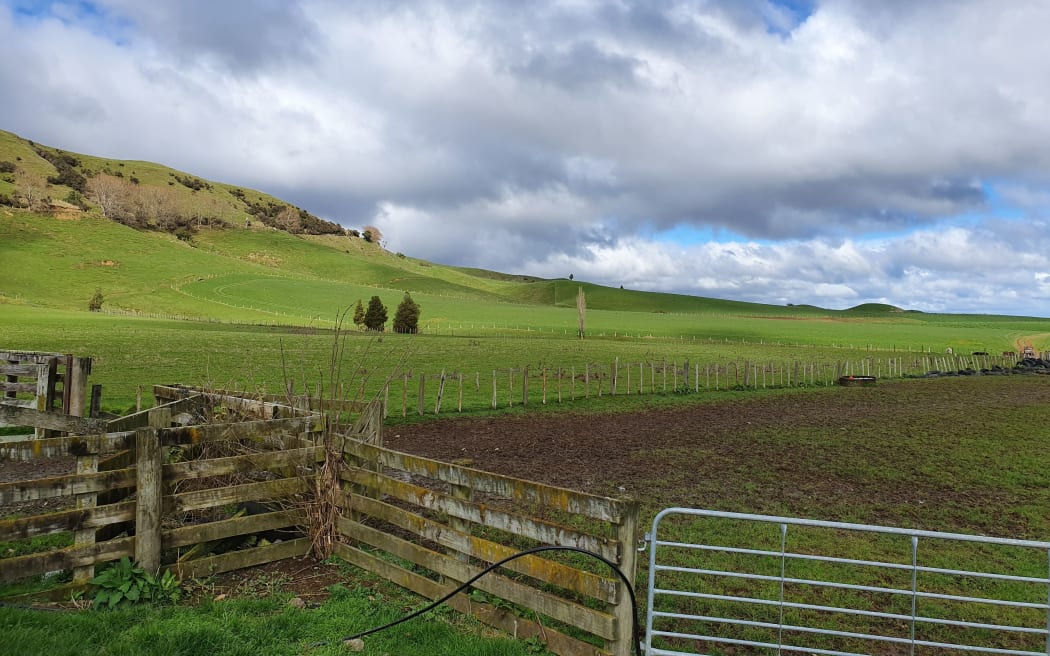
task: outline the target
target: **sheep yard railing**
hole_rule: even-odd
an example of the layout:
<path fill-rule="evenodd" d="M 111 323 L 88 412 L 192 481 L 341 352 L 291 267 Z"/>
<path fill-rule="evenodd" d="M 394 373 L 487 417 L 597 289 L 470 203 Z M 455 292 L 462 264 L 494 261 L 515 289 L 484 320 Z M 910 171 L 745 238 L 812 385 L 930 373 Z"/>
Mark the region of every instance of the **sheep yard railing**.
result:
<path fill-rule="evenodd" d="M 635 578 L 638 504 L 544 485 L 399 452 L 348 438 L 342 448 L 348 466 L 343 468 L 343 479 L 350 489 L 344 496 L 339 528 L 350 543 L 336 545 L 335 555 L 430 599 L 442 597 L 486 567 L 531 546 L 550 545 L 577 547 L 596 552 L 615 563 L 632 582 Z M 577 554 L 543 557 L 532 555 L 518 558 L 473 583 L 473 591 L 460 593 L 448 601 L 451 606 L 522 639 L 539 638 L 553 652 L 567 656 L 590 654 L 630 654 L 632 639 L 632 611 L 628 590 L 604 564 Z"/>

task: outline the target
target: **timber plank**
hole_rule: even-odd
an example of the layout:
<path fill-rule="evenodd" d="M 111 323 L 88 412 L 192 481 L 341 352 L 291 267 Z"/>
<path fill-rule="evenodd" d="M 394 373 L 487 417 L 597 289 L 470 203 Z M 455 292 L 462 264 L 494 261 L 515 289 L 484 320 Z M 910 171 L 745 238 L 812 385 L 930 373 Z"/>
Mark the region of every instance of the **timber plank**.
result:
<path fill-rule="evenodd" d="M 304 522 L 303 514 L 290 511 L 277 511 L 269 513 L 239 517 L 170 529 L 162 530 L 162 543 L 165 548 L 176 547 L 222 539 L 240 535 L 248 535 L 264 531 L 298 526 Z"/>
<path fill-rule="evenodd" d="M 35 377 L 38 371 L 37 365 L 19 364 L 5 364 L 0 361 L 0 375 L 6 376 Z M 0 354 L 0 360 L 3 360 L 2 354 Z"/>
<path fill-rule="evenodd" d="M 107 432 L 108 420 L 79 417 L 53 412 L 45 412 L 29 407 L 21 407 L 3 402 L 0 406 L 0 421 L 10 425 L 29 426 L 46 429 L 62 431 L 79 435 L 99 434 Z"/>
<path fill-rule="evenodd" d="M 349 482 L 375 490 L 403 501 L 493 528 L 529 538 L 547 544 L 578 547 L 599 553 L 604 557 L 615 562 L 618 558 L 619 543 L 613 539 L 586 534 L 570 527 L 509 512 L 489 508 L 481 504 L 455 498 L 445 494 L 362 469 L 345 466 L 340 476 Z"/>
<path fill-rule="evenodd" d="M 181 399 L 114 419 L 109 420 L 107 432 L 116 432 L 131 431 L 149 426 L 149 413 L 158 408 L 169 408 L 173 415 L 182 412 L 186 412 L 197 409 L 204 405 L 204 398 L 200 395 L 195 395 L 187 398 Z"/>
<path fill-rule="evenodd" d="M 216 441 L 249 440 L 259 442 L 266 442 L 281 434 L 291 437 L 303 433 L 320 432 L 324 430 L 324 418 L 318 414 L 306 417 L 294 417 L 285 419 L 260 420 L 223 424 L 212 424 L 158 429 L 161 445 L 170 446 Z"/>
<path fill-rule="evenodd" d="M 491 573 L 473 582 L 474 587 L 606 639 L 616 639 L 616 617 L 581 605 L 517 582 L 496 573 Z M 464 582 L 481 572 L 480 568 L 353 521 L 347 521 L 348 537 L 412 562 L 460 582 Z"/>
<path fill-rule="evenodd" d="M 193 479 L 261 470 L 271 470 L 294 465 L 312 465 L 324 460 L 324 447 L 318 446 L 290 450 L 263 452 L 204 460 L 194 460 L 164 465 L 164 479 L 167 484 L 189 479 Z"/>
<path fill-rule="evenodd" d="M 108 454 L 132 448 L 134 441 L 134 432 L 94 435 L 74 436 L 51 438 L 32 438 L 20 441 L 4 442 L 0 443 L 0 460 L 8 459 L 25 461 L 41 458 L 71 455 L 100 454 Z"/>
<path fill-rule="evenodd" d="M 179 563 L 173 563 L 169 568 L 181 579 L 202 577 L 290 558 L 301 557 L 309 553 L 311 546 L 311 540 L 305 537 L 284 542 L 232 552 L 211 557 Z"/>
<path fill-rule="evenodd" d="M 133 520 L 135 516 L 135 502 L 133 501 L 91 508 L 69 510 L 41 515 L 4 520 L 0 520 L 0 541 L 17 540 L 64 530 L 73 531 L 88 528 L 97 528 Z"/>
<path fill-rule="evenodd" d="M 345 501 L 343 506 L 349 508 L 352 503 L 354 511 L 372 516 L 411 532 L 423 538 L 488 563 L 493 563 L 513 555 L 520 550 L 458 531 L 448 526 L 383 502 L 359 496 Z M 529 555 L 508 562 L 504 567 L 531 577 L 607 603 L 617 603 L 619 589 L 616 581 L 582 570 L 537 556 Z M 340 528 L 344 528 L 345 518 L 340 518 Z"/>
<path fill-rule="evenodd" d="M 177 513 L 259 500 L 273 500 L 314 490 L 314 481 L 303 478 L 285 478 L 267 481 L 188 492 L 164 496 L 164 513 Z"/>
<path fill-rule="evenodd" d="M 155 399 L 163 399 L 178 400 L 194 394 L 201 394 L 212 402 L 221 404 L 233 410 L 265 420 L 273 419 L 285 416 L 294 416 L 305 413 L 283 404 L 257 400 L 253 395 L 244 395 L 216 393 L 189 387 L 154 385 L 153 391 Z"/>
<path fill-rule="evenodd" d="M 453 485 L 465 486 L 477 491 L 496 495 L 522 502 L 534 503 L 607 522 L 619 523 L 623 510 L 623 502 L 617 500 L 487 472 L 366 444 L 353 439 L 347 439 L 343 450 L 361 459 L 375 461 L 391 468 L 443 481 Z"/>
<path fill-rule="evenodd" d="M 481 621 L 519 639 L 538 638 L 544 642 L 549 650 L 561 656 L 611 656 L 609 652 L 502 609 L 498 609 L 490 605 L 473 601 L 465 593 L 459 593 L 444 602 L 461 613 L 472 615 Z M 439 584 L 416 573 L 405 570 L 364 551 L 344 544 L 335 544 L 334 554 L 349 563 L 397 583 L 403 587 L 429 599 L 437 599 L 451 592 L 455 586 Z"/>
<path fill-rule="evenodd" d="M 50 571 L 70 569 L 98 564 L 120 559 L 124 556 L 132 557 L 134 552 L 135 538 L 129 537 L 84 546 L 72 547 L 36 554 L 0 559 L 0 583 L 9 583 L 24 578 L 41 574 Z"/>
<path fill-rule="evenodd" d="M 0 483 L 0 504 L 13 503 L 98 492 L 103 492 L 114 488 L 129 487 L 136 485 L 136 475 L 132 468 L 93 473 L 78 474 L 6 483 Z"/>

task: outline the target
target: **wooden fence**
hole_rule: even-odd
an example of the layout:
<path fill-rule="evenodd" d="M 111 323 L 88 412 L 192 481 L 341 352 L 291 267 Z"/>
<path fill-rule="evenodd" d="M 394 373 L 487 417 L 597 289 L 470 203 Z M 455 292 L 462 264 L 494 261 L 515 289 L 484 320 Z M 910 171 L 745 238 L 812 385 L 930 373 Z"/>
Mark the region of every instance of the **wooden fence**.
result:
<path fill-rule="evenodd" d="M 73 583 L 50 590 L 52 596 L 63 596 L 88 584 L 96 565 L 129 556 L 153 572 L 163 564 L 172 566 L 181 577 L 207 575 L 306 553 L 311 545 L 305 536 L 247 549 L 219 553 L 261 531 L 292 529 L 304 525 L 299 497 L 313 491 L 312 472 L 324 451 L 315 441 L 325 428 L 323 416 L 241 397 L 179 391 L 181 398 L 140 413 L 109 422 L 90 420 L 91 434 L 46 438 L 11 439 L 0 442 L 0 460 L 49 461 L 50 466 L 63 465 L 70 473 L 0 484 L 0 506 L 24 507 L 43 501 L 53 505 L 43 514 L 16 513 L 15 518 L 0 521 L 0 542 L 26 541 L 50 535 L 69 546 L 42 552 L 0 559 L 0 584 L 53 572 L 73 570 Z M 265 503 L 270 509 L 260 514 L 230 516 L 226 508 L 254 501 Z M 57 424 L 53 415 L 20 408 L 19 423 Z M 192 420 L 217 415 L 231 419 L 223 423 L 193 424 Z M 80 424 L 68 423 L 63 429 L 77 429 Z"/>
<path fill-rule="evenodd" d="M 796 360 L 779 362 L 753 360 L 706 363 L 684 361 L 658 361 L 587 363 L 565 367 L 539 365 L 500 368 L 484 373 L 443 370 L 439 372 L 407 371 L 393 382 L 394 390 L 388 385 L 384 392 L 387 404 L 395 403 L 402 416 L 473 409 L 524 406 L 531 404 L 561 403 L 594 397 L 622 395 L 675 393 L 782 387 L 831 386 L 842 376 L 873 376 L 880 379 L 897 379 L 924 375 L 932 371 L 976 371 L 997 369 L 1007 371 L 1016 364 L 1016 357 L 1005 355 L 937 355 L 917 353 L 892 357 L 821 362 Z"/>
<path fill-rule="evenodd" d="M 0 418 L 0 427 L 25 425 L 18 423 L 18 408 L 82 417 L 87 414 L 87 383 L 91 368 L 92 359 L 65 354 L 24 351 L 0 351 Z M 34 431 L 37 437 L 47 436 L 52 428 L 41 426 Z"/>
<path fill-rule="evenodd" d="M 534 483 L 402 453 L 353 439 L 346 439 L 343 448 L 346 464 L 342 476 L 350 491 L 344 495 L 339 530 L 351 542 L 336 545 L 335 555 L 431 599 L 442 597 L 486 567 L 523 549 L 539 545 L 573 546 L 596 552 L 616 563 L 632 582 L 636 571 L 637 504 Z M 475 592 L 458 594 L 447 603 L 519 638 L 539 638 L 554 653 L 568 655 L 632 653 L 632 613 L 628 591 L 605 565 L 577 558 L 528 556 L 511 561 L 498 571 L 474 582 Z"/>
<path fill-rule="evenodd" d="M 324 414 L 302 409 L 317 400 L 287 404 L 274 400 L 175 386 L 154 386 L 155 408 L 112 420 L 79 418 L 10 405 L 19 425 L 47 425 L 66 434 L 42 439 L 32 436 L 0 438 L 0 461 L 46 462 L 52 476 L 0 483 L 0 509 L 12 518 L 0 520 L 0 541 L 22 547 L 41 537 L 64 543 L 62 547 L 11 556 L 0 554 L 0 585 L 61 571 L 72 572 L 72 582 L 49 588 L 45 596 L 61 599 L 87 587 L 96 566 L 128 556 L 149 571 L 168 566 L 183 580 L 307 554 L 312 546 L 307 508 L 334 439 L 339 481 L 335 555 L 429 598 L 439 598 L 489 565 L 531 546 L 558 545 L 588 549 L 614 562 L 633 581 L 636 571 L 638 504 L 542 485 L 382 448 L 382 402 L 365 405 L 354 424 L 342 434 L 327 433 Z M 628 589 L 603 563 L 577 554 L 556 553 L 520 557 L 474 583 L 472 591 L 455 595 L 448 604 L 518 638 L 537 638 L 553 652 L 567 656 L 631 653 L 633 618 Z M 258 540 L 261 532 L 296 531 L 280 542 Z M 258 513 L 233 512 L 254 504 Z M 57 462 L 69 473 L 53 472 Z M 53 504 L 42 512 L 33 504 Z"/>

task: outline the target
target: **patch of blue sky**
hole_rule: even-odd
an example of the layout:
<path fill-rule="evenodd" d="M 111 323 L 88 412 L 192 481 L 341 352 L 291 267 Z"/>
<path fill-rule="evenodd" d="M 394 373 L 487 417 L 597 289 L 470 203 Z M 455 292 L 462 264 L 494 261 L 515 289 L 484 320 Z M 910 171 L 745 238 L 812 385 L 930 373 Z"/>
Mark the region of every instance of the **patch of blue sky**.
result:
<path fill-rule="evenodd" d="M 28 0 L 0 0 L 0 4 L 5 4 L 11 7 L 14 19 L 29 22 L 37 22 L 45 20 L 57 20 L 68 26 L 74 26 L 106 39 L 118 45 L 127 43 L 127 37 L 133 26 L 129 21 L 109 11 L 97 3 L 84 0 L 58 0 L 54 1 Z"/>
<path fill-rule="evenodd" d="M 766 12 L 766 28 L 769 33 L 784 36 L 788 35 L 811 16 L 815 8 L 816 0 L 768 0 L 768 6 L 772 11 Z"/>
<path fill-rule="evenodd" d="M 747 238 L 740 234 L 725 229 L 705 226 L 679 225 L 669 229 L 656 232 L 651 236 L 653 240 L 660 243 L 671 243 L 681 246 L 689 246 L 708 243 L 755 242 L 756 240 Z"/>

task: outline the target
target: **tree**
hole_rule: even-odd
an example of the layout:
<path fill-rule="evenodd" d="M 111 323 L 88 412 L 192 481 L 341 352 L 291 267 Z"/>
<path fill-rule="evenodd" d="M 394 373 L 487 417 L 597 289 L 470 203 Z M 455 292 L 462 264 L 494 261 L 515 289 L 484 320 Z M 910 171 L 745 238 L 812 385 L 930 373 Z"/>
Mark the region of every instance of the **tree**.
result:
<path fill-rule="evenodd" d="M 381 246 L 382 244 L 382 234 L 378 228 L 374 226 L 365 226 L 361 234 L 364 240 L 369 243 L 374 243 Z"/>
<path fill-rule="evenodd" d="M 16 190 L 20 195 L 26 207 L 30 210 L 34 210 L 42 202 L 47 183 L 43 176 L 20 167 L 15 169 L 15 180 Z"/>
<path fill-rule="evenodd" d="M 373 295 L 371 298 L 364 316 L 364 325 L 368 330 L 383 331 L 388 317 L 386 308 L 382 303 L 378 296 Z"/>
<path fill-rule="evenodd" d="M 360 327 L 364 325 L 365 313 L 364 307 L 361 299 L 358 299 L 355 306 L 353 316 L 353 322 L 356 326 Z"/>
<path fill-rule="evenodd" d="M 118 214 L 123 207 L 128 191 L 128 183 L 121 178 L 111 175 L 100 173 L 91 178 L 87 184 L 89 196 L 99 207 L 104 218 L 116 219 Z"/>
<path fill-rule="evenodd" d="M 584 339 L 585 333 L 585 326 L 586 304 L 585 295 L 582 286 L 580 286 L 578 292 L 576 301 L 578 312 L 578 334 L 580 339 Z"/>
<path fill-rule="evenodd" d="M 402 300 L 397 309 L 395 314 L 393 327 L 395 332 L 400 333 L 408 333 L 413 334 L 418 332 L 418 322 L 420 314 L 420 307 L 410 296 L 408 292 L 406 291 Z"/>
<path fill-rule="evenodd" d="M 89 311 L 94 312 L 99 312 L 103 306 L 104 298 L 101 289 L 97 287 L 92 298 L 90 300 L 88 306 Z"/>

